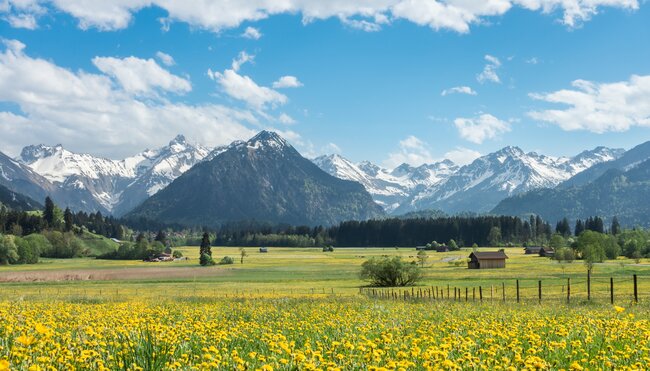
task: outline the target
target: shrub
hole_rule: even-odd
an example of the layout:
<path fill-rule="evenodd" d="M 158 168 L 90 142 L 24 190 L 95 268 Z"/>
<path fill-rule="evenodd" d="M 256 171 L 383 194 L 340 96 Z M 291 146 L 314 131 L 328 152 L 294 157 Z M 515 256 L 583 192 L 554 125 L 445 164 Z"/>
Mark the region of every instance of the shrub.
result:
<path fill-rule="evenodd" d="M 234 264 L 234 259 L 228 256 L 224 256 L 219 262 L 220 265 L 225 265 Z"/>
<path fill-rule="evenodd" d="M 199 260 L 201 266 L 211 266 L 216 264 L 212 257 L 210 255 L 206 254 L 201 254 L 200 258 L 200 262 Z"/>
<path fill-rule="evenodd" d="M 330 245 L 328 246 L 323 247 L 322 251 L 325 252 L 333 252 L 334 250 L 333 246 Z"/>
<path fill-rule="evenodd" d="M 14 241 L 14 237 L 9 235 L 0 235 L 0 265 L 14 264 L 19 261 L 19 257 L 17 247 Z"/>
<path fill-rule="evenodd" d="M 181 251 L 177 250 L 175 250 L 174 252 L 173 250 L 172 256 L 177 259 L 183 257 L 183 253 Z"/>
<path fill-rule="evenodd" d="M 19 237 L 15 237 L 14 241 L 16 245 L 19 258 L 17 263 L 22 264 L 33 264 L 38 263 L 40 252 L 37 246 L 32 245 L 28 240 Z"/>
<path fill-rule="evenodd" d="M 50 249 L 42 251 L 42 256 L 53 258 L 72 258 L 81 256 L 87 249 L 83 242 L 76 237 L 73 233 L 69 232 L 64 233 L 57 231 L 48 231 L 43 233 L 50 243 L 51 244 Z"/>
<path fill-rule="evenodd" d="M 400 257 L 374 257 L 362 263 L 362 269 L 360 273 L 361 279 L 369 281 L 371 285 L 382 287 L 403 286 L 412 285 L 421 279 L 421 272 L 417 265 L 404 262 Z"/>

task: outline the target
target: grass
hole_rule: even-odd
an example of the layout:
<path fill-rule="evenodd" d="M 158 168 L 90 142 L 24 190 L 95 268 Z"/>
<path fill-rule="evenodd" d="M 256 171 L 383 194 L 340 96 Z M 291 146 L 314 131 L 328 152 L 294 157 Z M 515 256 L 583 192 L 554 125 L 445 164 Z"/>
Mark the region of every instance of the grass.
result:
<path fill-rule="evenodd" d="M 310 293 L 349 295 L 357 294 L 366 283 L 357 278 L 362 261 L 374 256 L 397 255 L 406 260 L 415 261 L 417 251 L 413 248 L 340 248 L 327 253 L 315 248 L 269 248 L 269 253 L 259 253 L 257 248 L 247 248 L 248 255 L 241 265 L 239 259 L 239 247 L 213 247 L 213 254 L 217 260 L 224 256 L 232 256 L 236 264 L 198 268 L 198 247 L 183 247 L 178 249 L 190 260 L 162 263 L 151 263 L 136 261 L 101 260 L 90 258 L 66 259 L 43 259 L 40 264 L 0 267 L 0 279 L 10 273 L 21 273 L 34 275 L 63 274 L 96 271 L 95 277 L 101 277 L 101 272 L 139 272 L 110 280 L 84 279 L 77 281 L 37 282 L 2 282 L 0 294 L 18 292 L 28 296 L 37 292 L 41 294 L 51 288 L 58 293 L 83 290 L 89 295 L 109 292 L 122 296 L 128 293 L 162 295 L 158 287 L 164 285 L 165 291 L 196 295 L 227 295 L 277 293 L 291 294 Z M 537 299 L 538 281 L 542 281 L 544 297 L 561 300 L 565 297 L 567 278 L 571 279 L 571 295 L 577 300 L 586 299 L 586 268 L 582 262 L 560 263 L 544 258 L 524 254 L 521 248 L 505 249 L 508 257 L 506 269 L 468 270 L 464 260 L 472 250 L 442 253 L 428 252 L 428 258 L 420 288 L 437 287 L 446 291 L 448 284 L 453 296 L 453 288 L 459 288 L 463 297 L 467 288 L 469 293 L 481 286 L 485 297 L 501 298 L 501 285 L 505 284 L 508 299 L 515 300 L 515 280 L 519 280 L 521 298 L 533 300 Z M 616 301 L 628 301 L 632 294 L 632 274 L 638 274 L 642 297 L 647 297 L 650 286 L 650 264 L 647 260 L 637 265 L 633 260 L 621 259 L 596 265 L 592 277 L 592 298 L 605 301 L 609 300 L 609 279 L 614 276 Z M 158 273 L 167 269 L 170 273 L 169 278 Z"/>
<path fill-rule="evenodd" d="M 165 263 L 79 259 L 46 259 L 35 265 L 0 267 L 0 280 L 13 274 L 52 277 L 90 271 L 96 277 L 117 272 L 117 278 L 107 280 L 0 282 L 0 369 L 58 368 L 109 369 L 260 369 L 265 370 L 330 369 L 334 370 L 451 369 L 642 369 L 650 365 L 647 347 L 650 330 L 648 306 L 650 289 L 650 263 L 623 259 L 596 265 L 592 279 L 593 301 L 586 301 L 586 269 L 583 263 L 560 264 L 548 259 L 523 254 L 523 249 L 506 249 L 509 258 L 505 269 L 469 270 L 464 262 L 471 250 L 445 253 L 430 252 L 423 282 L 407 291 L 415 293 L 458 288 L 462 294 L 483 288 L 484 301 L 443 299 L 388 300 L 369 295 L 371 288 L 359 296 L 359 288 L 367 284 L 357 278 L 361 263 L 371 256 L 396 255 L 415 261 L 416 249 L 340 248 L 328 253 L 312 248 L 270 248 L 267 254 L 250 247 L 243 265 L 239 263 L 239 248 L 212 247 L 216 261 L 226 255 L 234 257 L 236 265 L 198 267 L 198 247 L 186 247 L 179 249 L 191 260 Z M 631 274 L 639 274 L 640 305 L 631 302 Z M 617 308 L 609 305 L 608 281 L 615 277 Z M 563 286 L 570 277 L 573 301 L 567 305 Z M 517 304 L 514 297 L 515 278 L 520 280 L 522 302 Z M 543 280 L 544 301 L 537 303 L 537 281 Z M 506 283 L 507 302 L 500 301 L 500 284 Z"/>

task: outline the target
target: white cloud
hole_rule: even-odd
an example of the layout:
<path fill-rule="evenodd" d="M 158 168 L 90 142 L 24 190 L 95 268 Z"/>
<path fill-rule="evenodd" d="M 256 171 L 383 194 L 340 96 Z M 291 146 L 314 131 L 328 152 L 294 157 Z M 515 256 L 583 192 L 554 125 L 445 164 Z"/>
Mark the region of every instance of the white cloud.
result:
<path fill-rule="evenodd" d="M 535 65 L 540 63 L 540 62 L 539 58 L 535 57 L 533 57 L 526 60 L 524 61 L 528 64 L 532 64 Z"/>
<path fill-rule="evenodd" d="M 242 34 L 241 36 L 245 38 L 256 40 L 260 39 L 262 36 L 261 32 L 256 28 L 248 26 Z"/>
<path fill-rule="evenodd" d="M 280 88 L 294 88 L 301 87 L 304 85 L 294 76 L 283 76 L 274 82 L 272 86 L 277 89 Z"/>
<path fill-rule="evenodd" d="M 249 62 L 253 63 L 255 56 L 251 55 L 244 51 L 243 51 L 239 53 L 237 58 L 232 61 L 232 70 L 237 71 L 241 68 L 241 66 Z"/>
<path fill-rule="evenodd" d="M 384 165 L 389 168 L 393 168 L 403 163 L 409 164 L 413 166 L 418 166 L 426 163 L 430 163 L 435 160 L 428 149 L 428 144 L 412 135 L 399 142 L 399 148 L 397 152 L 390 153 L 388 159 L 384 161 Z"/>
<path fill-rule="evenodd" d="M 226 94 L 231 97 L 244 102 L 248 105 L 256 110 L 259 114 L 264 115 L 263 111 L 269 107 L 274 108 L 280 105 L 285 105 L 288 101 L 287 96 L 271 88 L 258 85 L 250 76 L 240 75 L 238 72 L 242 65 L 246 63 L 254 61 L 254 55 L 250 55 L 244 51 L 239 53 L 238 57 L 232 61 L 232 69 L 227 69 L 222 73 L 208 69 L 207 74 L 210 78 L 218 83 Z"/>
<path fill-rule="evenodd" d="M 477 75 L 477 79 L 480 83 L 489 82 L 499 83 L 501 82 L 497 72 L 501 65 L 501 63 L 499 59 L 493 56 L 489 55 L 485 55 L 485 60 L 488 62 L 481 73 Z"/>
<path fill-rule="evenodd" d="M 208 70 L 208 75 L 220 85 L 224 92 L 233 98 L 243 101 L 253 108 L 261 111 L 265 109 L 269 106 L 274 107 L 285 104 L 288 100 L 286 96 L 270 88 L 266 87 L 260 86 L 248 76 L 239 75 L 235 70 L 227 69 L 223 73 L 215 72 Z"/>
<path fill-rule="evenodd" d="M 640 76 L 634 75 L 627 81 L 608 83 L 598 83 L 582 80 L 576 80 L 572 82 L 573 89 L 565 89 L 550 93 L 542 94 L 531 94 L 532 98 L 551 103 L 569 106 L 561 109 L 552 109 L 528 112 L 529 116 L 534 119 L 555 124 L 564 130 L 585 130 L 597 133 L 602 133 L 612 131 L 618 132 L 625 131 L 634 126 L 650 126 L 650 75 Z"/>
<path fill-rule="evenodd" d="M 456 164 L 461 166 L 469 164 L 481 156 L 480 152 L 466 148 L 462 147 L 456 147 L 455 149 L 448 152 L 444 154 L 444 158 L 450 160 Z"/>
<path fill-rule="evenodd" d="M 330 142 L 323 147 L 323 151 L 321 152 L 328 153 L 336 153 L 340 154 L 342 151 L 340 147 L 334 143 Z"/>
<path fill-rule="evenodd" d="M 470 26 L 483 23 L 490 17 L 501 16 L 514 7 L 547 13 L 562 11 L 562 22 L 569 27 L 574 27 L 589 19 L 603 7 L 612 7 L 628 9 L 639 9 L 639 0 L 446 0 L 368 0 L 360 1 L 338 0 L 286 0 L 280 1 L 262 0 L 240 1 L 186 0 L 124 0 L 102 1 L 74 0 L 4 0 L 6 13 L 13 15 L 20 13 L 39 15 L 38 11 L 47 4 L 57 11 L 65 12 L 78 19 L 80 29 L 97 28 L 101 30 L 116 30 L 128 27 L 134 14 L 146 7 L 158 7 L 167 13 L 162 25 L 168 27 L 171 22 L 185 22 L 196 28 L 218 32 L 224 29 L 235 28 L 246 22 L 253 22 L 280 14 L 301 14 L 305 23 L 315 20 L 337 17 L 348 25 L 369 31 L 375 31 L 379 25 L 388 21 L 402 19 L 437 30 L 444 29 L 464 33 L 469 32 Z"/>
<path fill-rule="evenodd" d="M 17 14 L 13 15 L 9 15 L 6 19 L 12 27 L 17 28 L 23 28 L 31 30 L 38 28 L 36 17 L 32 14 Z"/>
<path fill-rule="evenodd" d="M 156 56 L 163 64 L 167 66 L 171 66 L 175 65 L 175 61 L 174 58 L 170 55 L 160 51 L 159 50 L 156 54 Z"/>
<path fill-rule="evenodd" d="M 127 92 L 135 94 L 150 95 L 155 95 L 157 91 L 165 91 L 177 93 L 185 93 L 191 91 L 191 83 L 186 79 L 173 75 L 161 67 L 152 59 L 142 59 L 131 56 L 123 59 L 108 57 L 95 57 L 92 61 L 95 66 L 101 71 L 107 75 L 113 77 L 122 87 Z"/>
<path fill-rule="evenodd" d="M 503 133 L 510 131 L 510 123 L 499 119 L 492 115 L 488 114 L 482 114 L 477 117 L 471 118 L 458 118 L 453 121 L 458 131 L 460 136 L 464 139 L 477 144 L 480 144 L 487 139 L 492 139 Z"/>
<path fill-rule="evenodd" d="M 473 95 L 473 96 L 477 95 L 476 91 L 474 91 L 471 87 L 465 86 L 457 86 L 459 87 L 454 87 L 447 89 L 443 90 L 441 93 L 442 96 L 446 96 L 450 94 L 462 94 Z"/>
<path fill-rule="evenodd" d="M 5 41 L 6 49 L 0 48 L 0 101 L 14 103 L 19 109 L 20 113 L 4 111 L 0 115 L 0 149 L 14 154 L 24 145 L 38 143 L 61 143 L 75 151 L 92 153 L 115 158 L 133 154 L 147 147 L 156 147 L 167 142 L 178 133 L 184 133 L 188 138 L 209 145 L 223 145 L 237 139 L 246 139 L 255 133 L 248 126 L 258 126 L 259 122 L 253 113 L 213 104 L 194 105 L 139 98 L 121 86 L 114 84 L 109 76 L 81 71 L 74 72 L 43 59 L 31 57 L 24 52 L 25 44 L 15 41 Z"/>
<path fill-rule="evenodd" d="M 278 121 L 283 124 L 287 125 L 291 125 L 296 123 L 296 120 L 292 118 L 292 117 L 285 113 L 283 113 L 278 117 Z"/>

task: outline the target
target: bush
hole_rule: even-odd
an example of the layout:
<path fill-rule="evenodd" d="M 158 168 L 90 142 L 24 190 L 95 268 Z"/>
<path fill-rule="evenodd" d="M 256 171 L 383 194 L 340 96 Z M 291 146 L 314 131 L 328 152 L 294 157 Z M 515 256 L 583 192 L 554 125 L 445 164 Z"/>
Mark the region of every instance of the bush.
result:
<path fill-rule="evenodd" d="M 322 251 L 325 252 L 333 252 L 334 250 L 333 246 L 329 245 L 331 246 L 327 246 L 323 247 Z"/>
<path fill-rule="evenodd" d="M 57 231 L 47 231 L 42 234 L 47 238 L 51 245 L 49 249 L 42 251 L 42 256 L 53 258 L 70 258 L 82 256 L 82 255 L 87 249 L 83 242 L 76 237 L 73 233 L 69 232 L 64 233 Z"/>
<path fill-rule="evenodd" d="M 362 264 L 362 269 L 360 273 L 361 279 L 369 281 L 371 285 L 382 287 L 405 286 L 414 284 L 421 279 L 421 272 L 417 265 L 404 262 L 400 257 L 373 257 Z"/>
<path fill-rule="evenodd" d="M 221 265 L 227 265 L 234 264 L 234 259 L 228 256 L 224 256 L 219 262 L 218 264 Z"/>
<path fill-rule="evenodd" d="M 19 261 L 19 257 L 17 247 L 14 241 L 14 236 L 6 235 L 0 235 L 0 265 L 14 264 Z"/>
<path fill-rule="evenodd" d="M 32 245 L 28 240 L 19 237 L 15 237 L 14 241 L 16 245 L 19 258 L 17 262 L 19 264 L 34 264 L 38 263 L 40 252 L 37 246 Z"/>
<path fill-rule="evenodd" d="M 206 254 L 202 254 L 200 257 L 200 265 L 203 266 L 211 266 L 216 264 L 212 257 L 210 255 Z"/>
<path fill-rule="evenodd" d="M 173 258 L 174 258 L 178 259 L 183 257 L 183 255 L 181 251 L 177 250 L 174 250 L 172 254 Z"/>

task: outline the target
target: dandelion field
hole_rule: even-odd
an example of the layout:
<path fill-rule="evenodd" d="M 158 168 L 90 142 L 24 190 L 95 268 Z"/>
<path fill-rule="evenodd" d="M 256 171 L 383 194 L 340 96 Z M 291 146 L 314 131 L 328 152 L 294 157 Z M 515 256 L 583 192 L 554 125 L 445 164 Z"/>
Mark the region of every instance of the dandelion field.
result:
<path fill-rule="evenodd" d="M 583 267 L 577 262 L 568 266 L 514 254 L 506 270 L 475 272 L 447 263 L 449 254 L 431 257 L 424 282 L 416 290 L 445 285 L 469 287 L 507 281 L 507 302 L 486 297 L 485 301 L 419 298 L 388 300 L 358 294 L 361 283 L 355 273 L 363 255 L 395 253 L 407 258 L 413 251 L 363 250 L 342 250 L 326 255 L 312 249 L 285 249 L 248 257 L 248 262 L 230 267 L 213 267 L 215 273 L 197 277 L 154 279 L 149 278 L 97 281 L 29 282 L 0 282 L 0 370 L 118 369 L 129 370 L 195 369 L 244 370 L 330 370 L 525 369 L 650 369 L 650 309 L 648 280 L 642 281 L 640 303 L 630 300 L 628 278 L 631 271 L 647 278 L 648 267 L 625 262 L 596 267 L 593 301 L 586 302 L 581 283 Z M 543 279 L 550 296 L 541 303 L 531 299 L 516 303 L 512 297 L 512 278 L 522 276 L 522 295 L 534 297 L 534 281 Z M 562 300 L 561 284 L 569 276 L 575 284 L 576 299 L 569 304 Z M 618 279 L 616 306 L 609 304 L 605 284 L 610 274 Z M 122 269 L 149 269 L 140 263 L 128 262 Z M 75 264 L 87 270 L 89 261 L 65 262 L 66 269 Z M 56 260 L 40 266 L 43 271 L 57 270 Z M 165 269 L 162 264 L 152 269 Z"/>
<path fill-rule="evenodd" d="M 138 369 L 153 370 L 168 369 L 313 370 L 388 369 L 642 369 L 650 366 L 650 323 L 647 309 L 577 308 L 522 307 L 445 303 L 380 302 L 367 299 L 302 297 L 290 299 L 265 298 L 154 302 L 139 301 L 92 303 L 50 302 L 5 302 L 0 305 L 0 315 L 3 325 L 0 331 L 0 369 Z"/>

